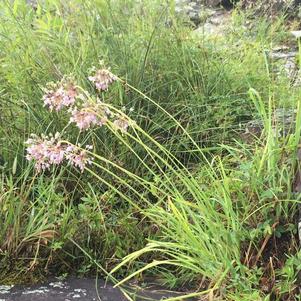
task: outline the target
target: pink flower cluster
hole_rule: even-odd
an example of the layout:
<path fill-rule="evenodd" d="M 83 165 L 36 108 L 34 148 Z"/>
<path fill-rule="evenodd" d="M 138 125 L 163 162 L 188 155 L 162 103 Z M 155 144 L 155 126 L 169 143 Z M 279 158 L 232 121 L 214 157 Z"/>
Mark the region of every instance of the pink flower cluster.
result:
<path fill-rule="evenodd" d="M 105 105 L 97 99 L 95 102 L 91 102 L 88 98 L 78 93 L 78 90 L 75 84 L 69 79 L 64 79 L 58 83 L 54 83 L 48 84 L 48 88 L 46 89 L 46 93 L 43 97 L 44 104 L 51 110 L 55 110 L 58 111 L 65 107 L 70 107 L 69 112 L 71 112 L 70 123 L 75 123 L 80 130 L 86 130 L 94 126 L 101 126 L 106 124 L 111 113 L 109 109 Z M 89 76 L 89 80 L 93 82 L 99 91 L 107 90 L 110 84 L 118 78 L 107 69 L 101 68 L 103 69 L 96 70 L 94 76 Z M 80 105 L 75 104 L 78 98 L 80 101 Z M 125 128 L 123 125 L 123 132 Z"/>
<path fill-rule="evenodd" d="M 110 115 L 110 111 L 104 104 L 99 102 L 100 103 L 92 104 L 84 104 L 82 108 L 78 109 L 76 106 L 71 112 L 72 116 L 71 115 L 70 122 L 76 123 L 77 127 L 81 130 L 85 130 L 93 126 L 101 126 L 107 123 L 109 115 Z"/>
<path fill-rule="evenodd" d="M 100 69 L 95 72 L 94 76 L 89 76 L 88 79 L 95 84 L 96 89 L 100 91 L 106 91 L 111 83 L 112 83 L 117 80 L 117 77 L 113 74 L 107 69 Z"/>
<path fill-rule="evenodd" d="M 124 117 L 120 117 L 118 118 L 113 122 L 113 126 L 116 130 L 120 130 L 122 133 L 126 133 L 128 129 L 129 125 L 129 121 L 125 118 Z"/>
<path fill-rule="evenodd" d="M 97 98 L 93 100 L 85 93 L 86 96 L 78 93 L 78 89 L 71 79 L 66 78 L 58 83 L 52 83 L 47 86 L 46 92 L 43 98 L 44 104 L 51 110 L 59 111 L 65 107 L 69 107 L 70 119 L 70 123 L 75 123 L 80 130 L 86 130 L 94 126 L 102 126 L 108 124 L 110 118 L 112 120 L 111 125 L 114 130 L 124 133 L 128 130 L 130 124 L 128 119 L 124 113 L 120 114 L 115 112 L 111 112 L 106 104 L 102 102 Z M 42 135 L 43 136 L 32 135 L 27 141 L 27 152 L 26 159 L 35 161 L 35 167 L 38 172 L 48 169 L 54 165 L 59 165 L 66 161 L 71 165 L 79 169 L 83 172 L 87 164 L 91 164 L 92 160 L 87 153 L 88 146 L 85 150 L 79 146 L 72 145 L 67 142 L 62 142 L 60 134 L 48 135 L 50 136 Z M 110 84 L 117 80 L 117 77 L 112 74 L 109 70 L 105 69 L 96 70 L 94 76 L 90 76 L 89 80 L 95 84 L 97 90 L 102 91 L 107 90 Z"/>
<path fill-rule="evenodd" d="M 38 172 L 49 169 L 53 165 L 59 165 L 66 161 L 70 164 L 79 168 L 83 172 L 86 165 L 91 163 L 91 159 L 87 155 L 86 150 L 82 149 L 78 146 L 68 145 L 60 141 L 60 134 L 56 133 L 53 137 L 53 135 L 48 136 L 44 135 L 40 137 L 36 135 L 32 135 L 26 142 L 27 146 L 27 153 L 26 157 L 30 162 L 31 160 L 35 161 L 35 167 Z"/>
<path fill-rule="evenodd" d="M 79 148 L 72 145 L 71 145 L 66 148 L 66 158 L 69 163 L 73 166 L 78 168 L 83 172 L 87 164 L 91 164 L 92 163 L 92 159 L 88 157 L 87 152 L 88 151 Z M 87 149 L 91 149 L 91 146 L 86 146 Z"/>
<path fill-rule="evenodd" d="M 44 105 L 48 107 L 51 111 L 53 110 L 58 111 L 62 109 L 64 107 L 68 107 L 72 106 L 75 102 L 77 97 L 79 97 L 79 95 L 76 86 L 69 80 L 62 80 L 62 81 L 56 84 L 50 84 L 49 83 L 48 88 L 45 89 L 46 93 L 43 97 Z"/>

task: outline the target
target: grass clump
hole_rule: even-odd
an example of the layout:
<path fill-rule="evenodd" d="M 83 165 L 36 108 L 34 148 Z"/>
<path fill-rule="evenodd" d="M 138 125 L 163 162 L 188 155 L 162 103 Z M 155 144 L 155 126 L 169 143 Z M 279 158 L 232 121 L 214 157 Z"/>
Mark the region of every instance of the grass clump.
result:
<path fill-rule="evenodd" d="M 288 40 L 283 17 L 272 22 L 262 18 L 247 31 L 241 28 L 246 25 L 244 13 L 233 11 L 232 19 L 223 37 L 192 32 L 186 21 L 176 16 L 172 4 L 153 1 L 141 4 L 130 1 L 74 1 L 66 3 L 56 0 L 48 0 L 31 9 L 24 1 L 3 1 L 0 5 L 0 82 L 1 139 L 0 252 L 3 281 L 33 281 L 48 274 L 89 273 L 109 271 L 109 278 L 120 285 L 133 278 L 146 274 L 172 288 L 190 285 L 197 292 L 187 295 L 229 300 L 288 300 L 297 294 L 299 259 L 296 222 L 299 201 L 295 181 L 301 125 L 299 87 L 291 85 L 290 80 L 269 55 L 271 48 Z M 73 81 L 77 100 L 71 109 L 48 111 L 42 100 L 57 101 L 71 93 L 63 83 L 67 79 Z M 97 80 L 104 81 L 104 73 L 94 72 L 105 65 L 112 68 L 106 71 L 114 78 L 109 86 L 97 86 Z M 31 159 L 42 160 L 39 172 L 25 160 L 25 147 Z M 259 131 L 246 133 L 245 129 L 254 118 Z M 284 119 L 285 112 L 292 112 L 289 126 Z M 28 145 L 23 145 L 32 132 L 36 134 Z M 63 153 L 62 157 L 53 156 L 58 149 Z"/>

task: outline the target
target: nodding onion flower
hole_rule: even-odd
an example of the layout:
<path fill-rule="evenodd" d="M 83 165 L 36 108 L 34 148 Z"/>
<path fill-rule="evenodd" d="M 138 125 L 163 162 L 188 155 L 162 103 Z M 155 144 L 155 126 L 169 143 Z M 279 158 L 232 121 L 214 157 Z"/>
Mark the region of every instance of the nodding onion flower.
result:
<path fill-rule="evenodd" d="M 85 130 L 93 126 L 97 126 L 101 127 L 101 126 L 106 124 L 111 113 L 109 109 L 102 103 L 98 102 L 100 103 L 93 104 L 89 103 L 84 104 L 80 109 L 76 107 L 73 108 L 71 112 L 71 116 L 70 121 L 71 123 L 75 123 L 80 130 Z"/>
<path fill-rule="evenodd" d="M 106 91 L 108 88 L 110 84 L 117 80 L 117 77 L 113 74 L 107 69 L 100 69 L 94 72 L 96 73 L 92 76 L 89 76 L 88 79 L 92 82 L 93 82 L 95 86 L 98 91 Z"/>
<path fill-rule="evenodd" d="M 63 164 L 65 161 L 71 165 L 79 168 L 83 172 L 86 165 L 91 163 L 92 159 L 88 157 L 86 150 L 81 148 L 80 146 L 76 146 L 65 143 L 60 140 L 60 134 L 56 133 L 55 135 L 48 135 L 50 136 L 43 135 L 39 136 L 32 134 L 30 138 L 26 142 L 27 147 L 26 151 L 27 151 L 26 159 L 35 162 L 35 169 L 39 172 L 50 169 L 50 166 Z M 86 149 L 91 149 L 91 146 L 86 146 Z"/>
<path fill-rule="evenodd" d="M 48 84 L 43 97 L 44 105 L 48 107 L 50 111 L 54 110 L 58 112 L 66 107 L 71 115 L 68 123 L 75 123 L 78 128 L 82 131 L 94 127 L 100 127 L 107 124 L 110 119 L 115 119 L 111 124 L 114 130 L 119 130 L 123 133 L 127 132 L 130 124 L 125 114 L 114 113 L 109 110 L 108 106 L 97 98 L 96 101 L 79 93 L 80 87 L 76 86 L 70 78 L 65 78 L 57 83 L 50 83 Z M 26 152 L 26 156 L 27 160 L 35 162 L 35 169 L 39 172 L 49 169 L 52 166 L 57 166 L 66 162 L 83 172 L 87 164 L 91 164 L 92 158 L 88 156 L 88 151 L 92 146 L 88 146 L 84 149 L 79 145 L 73 145 L 66 141 L 62 141 L 60 132 L 53 135 L 42 135 L 40 136 L 33 134 L 30 137 L 25 143 L 27 145 Z M 89 76 L 88 79 L 95 84 L 96 89 L 100 91 L 105 91 L 118 78 L 107 69 L 100 69 L 95 71 L 93 76 Z"/>
<path fill-rule="evenodd" d="M 127 132 L 129 125 L 129 121 L 124 117 L 118 117 L 118 119 L 114 120 L 113 124 L 113 128 L 117 130 L 119 130 L 123 133 Z"/>
<path fill-rule="evenodd" d="M 76 101 L 76 98 L 80 97 L 80 96 L 76 87 L 72 82 L 71 80 L 66 80 L 64 79 L 60 82 L 55 84 L 53 83 L 49 83 L 45 89 L 45 95 L 43 96 L 44 106 L 47 106 L 52 112 L 52 110 L 59 111 L 65 107 L 69 107 L 73 105 Z"/>

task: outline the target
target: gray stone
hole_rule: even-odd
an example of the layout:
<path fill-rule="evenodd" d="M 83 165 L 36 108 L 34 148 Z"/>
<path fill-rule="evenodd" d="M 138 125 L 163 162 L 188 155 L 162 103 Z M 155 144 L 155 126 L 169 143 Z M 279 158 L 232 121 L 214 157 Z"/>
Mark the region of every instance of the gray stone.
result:
<path fill-rule="evenodd" d="M 178 15 L 184 15 L 188 16 L 191 21 L 197 25 L 198 24 L 201 22 L 201 16 L 200 18 L 202 7 L 202 6 L 199 1 L 180 0 L 176 0 L 175 5 L 175 10 Z"/>
<path fill-rule="evenodd" d="M 213 37 L 221 36 L 225 34 L 231 23 L 231 12 L 224 10 L 220 9 L 222 10 L 211 10 L 211 12 L 204 23 L 205 24 L 199 25 L 199 27 L 195 30 L 194 31 L 195 36 L 206 35 Z"/>
<path fill-rule="evenodd" d="M 241 0 L 240 2 L 240 6 L 245 9 L 251 9 L 253 10 L 255 15 L 259 15 L 257 14 L 268 16 L 276 16 L 278 12 L 279 13 L 284 13 L 288 16 L 296 16 L 298 13 L 298 7 L 301 3 L 300 0 L 261 0 L 253 1 L 255 0 Z"/>
<path fill-rule="evenodd" d="M 62 281 L 55 280 L 47 282 L 42 285 L 22 286 L 17 285 L 15 286 L 0 286 L 0 300 L 3 301 L 72 301 L 76 300 L 85 301 L 128 301 L 118 287 L 116 288 L 102 280 L 88 279 L 73 279 L 75 278 Z M 145 298 L 149 298 L 153 300 L 164 300 L 162 299 L 184 295 L 179 293 L 167 291 L 155 286 L 150 286 L 146 289 L 128 288 L 131 292 L 135 294 L 135 300 L 145 300 Z M 194 299 L 185 299 L 189 301 Z"/>
<path fill-rule="evenodd" d="M 269 58 L 270 58 L 274 68 L 273 73 L 274 71 L 276 75 L 280 76 L 281 74 L 285 74 L 290 80 L 293 86 L 300 86 L 301 82 L 301 76 L 297 60 L 298 51 L 294 50 L 290 50 L 285 47 L 276 47 L 270 52 L 269 53 Z"/>
<path fill-rule="evenodd" d="M 37 0 L 26 0 L 27 4 L 34 6 L 36 6 L 38 2 Z"/>
<path fill-rule="evenodd" d="M 222 1 L 220 0 L 208 0 L 206 1 L 207 0 L 203 1 L 205 5 L 213 7 L 215 7 L 221 4 Z"/>
<path fill-rule="evenodd" d="M 298 31 L 291 31 L 291 33 L 296 39 L 300 39 L 301 37 L 301 31 L 300 30 Z"/>
<path fill-rule="evenodd" d="M 211 10 L 207 8 L 217 8 L 223 2 L 220 0 L 176 0 L 175 3 L 175 7 L 176 13 L 184 15 L 187 15 L 190 19 L 191 21 L 197 25 L 201 23 L 208 15 L 209 14 L 210 15 Z"/>
<path fill-rule="evenodd" d="M 296 110 L 287 108 L 280 108 L 275 110 L 272 114 L 272 130 L 277 137 L 282 136 L 286 136 L 294 131 L 296 116 Z M 259 138 L 264 128 L 264 124 L 262 119 L 255 119 L 248 122 L 245 126 L 245 133 L 241 137 L 246 141 L 251 141 L 254 136 Z"/>

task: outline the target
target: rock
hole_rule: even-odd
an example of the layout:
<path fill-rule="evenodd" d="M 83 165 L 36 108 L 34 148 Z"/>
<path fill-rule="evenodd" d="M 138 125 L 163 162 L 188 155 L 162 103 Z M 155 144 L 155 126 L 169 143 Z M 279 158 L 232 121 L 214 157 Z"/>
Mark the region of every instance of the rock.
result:
<path fill-rule="evenodd" d="M 26 0 L 27 4 L 29 5 L 34 9 L 36 9 L 38 4 L 38 1 L 36 0 Z"/>
<path fill-rule="evenodd" d="M 298 13 L 297 5 L 298 7 L 301 3 L 301 0 L 268 0 L 270 1 L 262 0 L 255 1 L 253 0 L 241 0 L 239 4 L 241 8 L 247 9 L 251 9 L 254 11 L 254 15 L 258 15 L 275 16 L 279 13 L 284 13 L 288 16 L 296 16 Z"/>
<path fill-rule="evenodd" d="M 196 1 L 184 0 L 176 0 L 175 5 L 176 3 L 175 7 L 176 13 L 180 15 L 187 15 L 192 22 L 197 25 L 201 22 L 201 11 L 203 7 L 202 6 L 200 2 L 201 1 L 195 0 Z"/>
<path fill-rule="evenodd" d="M 37 6 L 37 0 L 26 0 L 27 4 L 35 6 L 36 4 Z"/>
<path fill-rule="evenodd" d="M 217 10 L 211 12 L 210 16 L 208 16 L 204 24 L 199 26 L 194 32 L 197 36 L 202 35 L 209 35 L 213 37 L 220 36 L 222 36 L 226 31 L 228 27 L 231 22 L 231 13 L 225 10 Z"/>
<path fill-rule="evenodd" d="M 301 31 L 300 30 L 298 31 L 291 31 L 291 33 L 296 39 L 300 39 L 301 37 Z"/>
<path fill-rule="evenodd" d="M 296 110 L 290 109 L 280 108 L 275 110 L 272 114 L 272 130 L 275 136 L 286 136 L 293 132 L 295 126 L 296 116 Z M 264 128 L 264 124 L 262 119 L 255 119 L 248 122 L 245 126 L 245 132 L 242 136 L 243 140 L 248 141 L 248 142 L 252 141 L 252 137 L 260 137 L 261 134 Z"/>
<path fill-rule="evenodd" d="M 176 13 L 181 14 L 187 15 L 190 19 L 195 25 L 198 25 L 204 21 L 212 11 L 211 9 L 215 9 L 223 6 L 224 7 L 228 8 L 232 6 L 232 4 L 237 0 L 177 0 L 175 1 Z"/>
<path fill-rule="evenodd" d="M 300 86 L 301 82 L 301 77 L 297 58 L 298 54 L 298 50 L 290 50 L 289 48 L 285 47 L 276 47 L 270 52 L 269 53 L 269 58 L 273 64 L 274 69 L 273 71 L 276 75 L 280 75 L 284 73 L 289 79 L 292 85 L 295 86 Z"/>
<path fill-rule="evenodd" d="M 14 286 L 0 286 L 0 300 L 7 301 L 70 301 L 74 300 L 87 301 L 95 301 L 99 300 L 106 301 L 124 301 L 128 300 L 118 288 L 114 288 L 111 284 L 106 284 L 105 280 L 85 279 L 71 279 L 73 278 L 62 281 L 55 280 L 46 282 L 42 285 L 22 286 L 18 285 Z M 150 287 L 146 289 L 129 288 L 136 296 L 135 300 L 140 301 L 148 299 L 151 300 L 161 300 L 173 297 L 179 297 L 181 294 L 177 292 L 171 292 L 150 284 Z M 191 297 L 186 300 L 193 300 Z"/>
<path fill-rule="evenodd" d="M 238 4 L 239 0 L 206 0 L 202 0 L 203 4 L 210 7 L 217 7 L 222 6 L 228 8 L 233 7 L 237 2 Z"/>
<path fill-rule="evenodd" d="M 209 6 L 213 7 L 216 7 L 221 4 L 221 0 L 208 0 L 206 1 L 207 0 L 203 1 L 205 3 L 203 4 Z"/>

